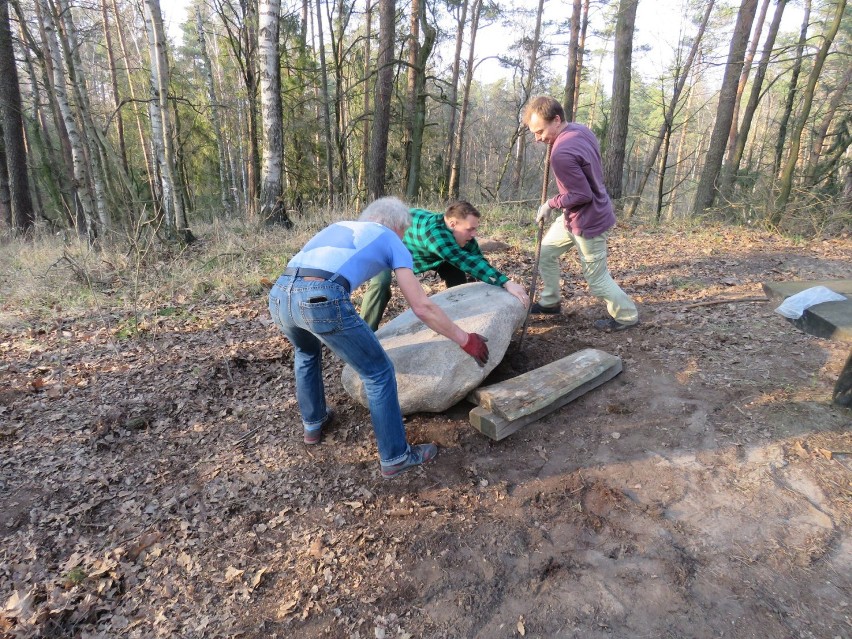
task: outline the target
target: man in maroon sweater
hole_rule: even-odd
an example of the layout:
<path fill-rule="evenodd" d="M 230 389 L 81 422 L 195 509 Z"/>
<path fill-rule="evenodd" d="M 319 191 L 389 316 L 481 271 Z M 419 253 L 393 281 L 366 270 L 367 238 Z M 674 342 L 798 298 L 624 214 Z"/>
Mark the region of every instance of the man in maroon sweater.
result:
<path fill-rule="evenodd" d="M 538 302 L 531 307 L 531 313 L 555 314 L 561 312 L 560 257 L 572 247 L 577 249 L 583 273 L 592 294 L 605 301 L 610 317 L 594 321 L 595 328 L 606 331 L 620 331 L 638 324 L 638 312 L 634 303 L 614 281 L 607 267 L 607 237 L 616 220 L 612 203 L 604 187 L 601 156 L 597 139 L 587 127 L 566 121 L 562 105 L 552 97 L 540 96 L 529 101 L 524 114 L 524 120 L 537 141 L 552 145 L 551 166 L 559 193 L 540 207 L 536 219 L 539 224 L 548 223 L 556 210 L 560 213 L 544 236 L 542 242 L 539 269 L 542 279 L 542 289 Z"/>

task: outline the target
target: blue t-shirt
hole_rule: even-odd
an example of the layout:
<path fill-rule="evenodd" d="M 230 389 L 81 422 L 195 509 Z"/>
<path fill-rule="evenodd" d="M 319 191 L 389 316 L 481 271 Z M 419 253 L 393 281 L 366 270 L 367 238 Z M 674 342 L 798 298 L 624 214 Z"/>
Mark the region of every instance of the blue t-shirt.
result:
<path fill-rule="evenodd" d="M 406 268 L 413 269 L 412 255 L 399 238 L 391 229 L 375 222 L 345 221 L 332 224 L 319 232 L 291 259 L 287 266 L 292 267 L 315 268 L 339 274 L 346 278 L 352 289 L 360 286 L 363 282 L 388 269 Z"/>

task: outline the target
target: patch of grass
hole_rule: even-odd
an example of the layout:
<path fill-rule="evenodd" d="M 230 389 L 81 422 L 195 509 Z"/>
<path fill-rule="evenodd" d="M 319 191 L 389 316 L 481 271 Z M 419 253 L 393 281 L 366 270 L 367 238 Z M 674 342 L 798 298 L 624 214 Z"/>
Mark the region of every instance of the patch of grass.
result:
<path fill-rule="evenodd" d="M 676 289 L 688 291 L 698 291 L 706 289 L 706 284 L 699 281 L 688 279 L 672 278 L 671 283 Z"/>
<path fill-rule="evenodd" d="M 67 587 L 72 587 L 81 584 L 88 576 L 86 572 L 82 567 L 78 566 L 69 571 L 64 577 Z"/>

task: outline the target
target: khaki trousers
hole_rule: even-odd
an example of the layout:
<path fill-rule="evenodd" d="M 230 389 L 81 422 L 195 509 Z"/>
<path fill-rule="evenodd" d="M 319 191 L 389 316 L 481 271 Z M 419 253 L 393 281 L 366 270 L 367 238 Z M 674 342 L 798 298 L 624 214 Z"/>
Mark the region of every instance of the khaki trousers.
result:
<path fill-rule="evenodd" d="M 542 280 L 542 290 L 538 302 L 544 306 L 553 306 L 561 302 L 561 278 L 560 257 L 572 247 L 576 247 L 584 277 L 589 286 L 592 295 L 605 301 L 609 315 L 621 324 L 635 324 L 638 320 L 638 312 L 635 304 L 630 298 L 614 281 L 607 267 L 607 245 L 608 231 L 594 238 L 588 239 L 572 234 L 565 226 L 561 215 L 550 227 L 543 237 L 539 265 L 539 270 Z"/>

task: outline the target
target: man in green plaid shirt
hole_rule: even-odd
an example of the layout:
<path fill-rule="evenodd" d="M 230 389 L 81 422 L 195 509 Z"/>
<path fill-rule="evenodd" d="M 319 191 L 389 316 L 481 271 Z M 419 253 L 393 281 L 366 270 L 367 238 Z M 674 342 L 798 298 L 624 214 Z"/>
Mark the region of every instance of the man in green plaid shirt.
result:
<path fill-rule="evenodd" d="M 421 209 L 411 209 L 412 224 L 401 239 L 412 254 L 415 274 L 435 269 L 448 288 L 466 283 L 471 278 L 504 288 L 527 306 L 529 302 L 525 289 L 491 266 L 481 252 L 475 238 L 481 214 L 473 205 L 465 201 L 457 201 L 450 205 L 444 215 Z M 373 330 L 377 329 L 390 298 L 392 272 L 388 269 L 372 279 L 364 296 L 361 307 L 361 316 Z"/>

